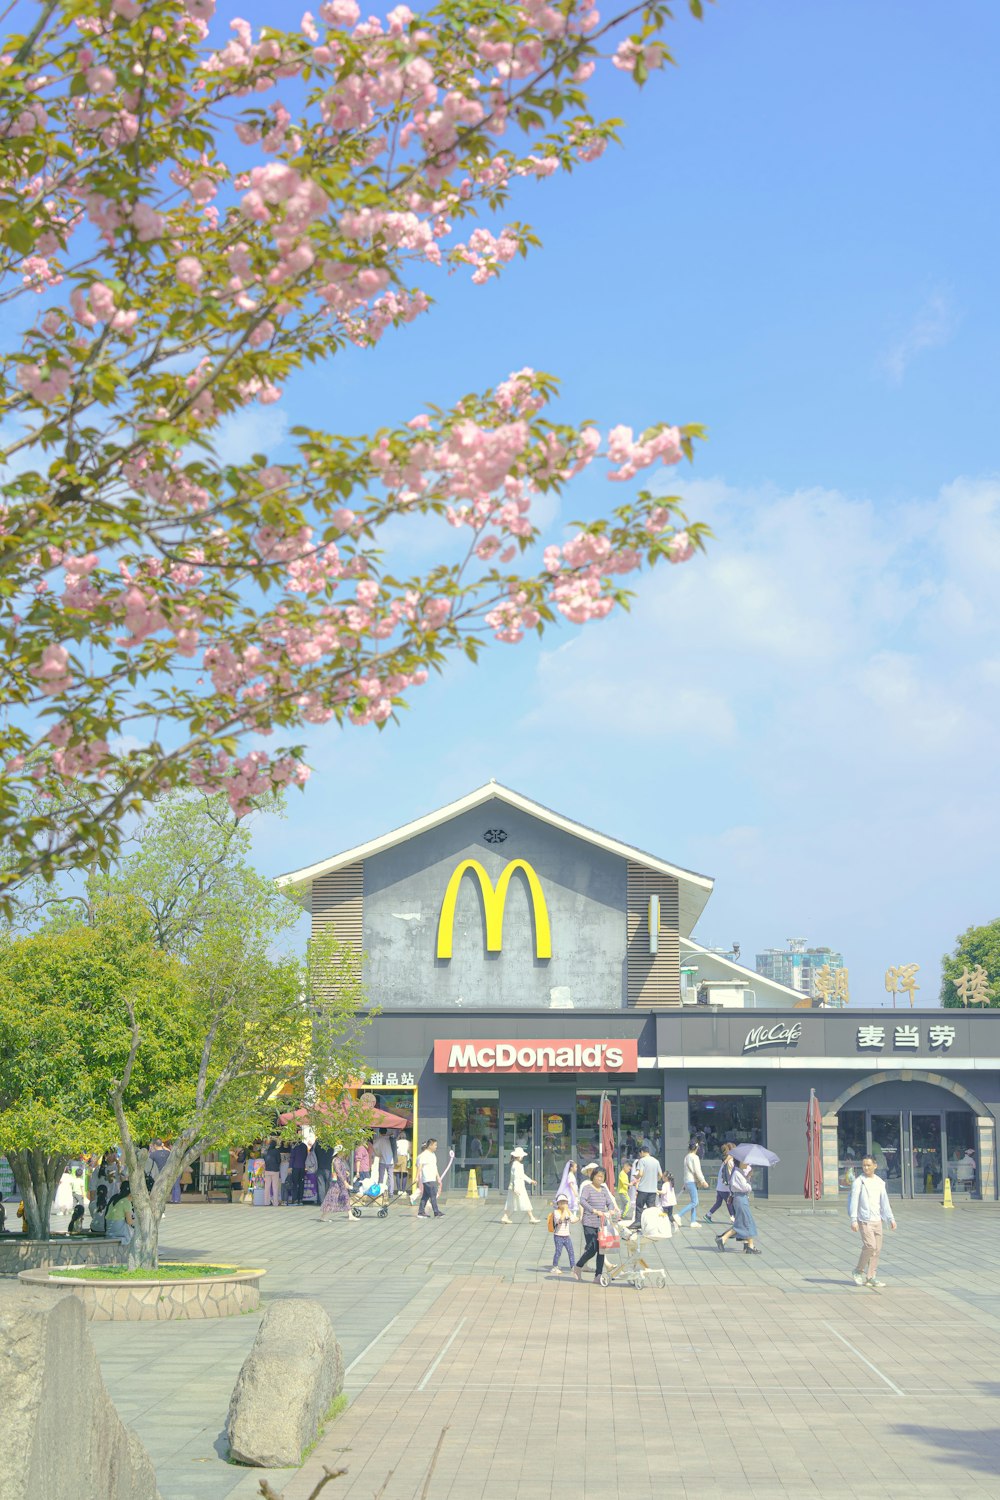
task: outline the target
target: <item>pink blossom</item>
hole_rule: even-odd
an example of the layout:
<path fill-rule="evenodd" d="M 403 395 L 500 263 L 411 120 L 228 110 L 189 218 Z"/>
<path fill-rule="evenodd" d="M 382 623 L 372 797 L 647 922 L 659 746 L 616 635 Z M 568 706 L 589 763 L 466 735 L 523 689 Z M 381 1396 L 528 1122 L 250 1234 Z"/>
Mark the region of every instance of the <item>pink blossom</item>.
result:
<path fill-rule="evenodd" d="M 443 597 L 429 599 L 424 608 L 422 624 L 425 630 L 435 630 L 445 623 L 451 612 L 451 601 Z"/>
<path fill-rule="evenodd" d="M 139 202 L 133 210 L 131 218 L 140 242 L 149 242 L 160 238 L 164 231 L 164 218 L 145 202 Z"/>
<path fill-rule="evenodd" d="M 200 262 L 194 256 L 183 256 L 178 262 L 176 268 L 177 280 L 193 289 L 197 289 L 204 275 L 204 271 Z"/>
<path fill-rule="evenodd" d="M 45 647 L 40 663 L 31 669 L 32 675 L 39 680 L 41 691 L 50 696 L 60 692 L 72 685 L 72 678 L 68 670 L 69 664 L 69 654 L 63 646 L 56 644 L 51 644 Z"/>
<path fill-rule="evenodd" d="M 359 21 L 360 12 L 356 0 L 328 0 L 320 6 L 320 15 L 329 25 L 345 28 L 353 26 Z"/>
<path fill-rule="evenodd" d="M 18 365 L 17 381 L 23 391 L 40 403 L 47 404 L 65 394 L 70 384 L 71 372 L 63 366 L 55 366 L 47 374 L 43 374 L 39 366 L 33 363 L 27 363 Z"/>
<path fill-rule="evenodd" d="M 111 10 L 125 19 L 130 20 L 136 19 L 140 13 L 140 6 L 137 0 L 112 0 Z"/>
<path fill-rule="evenodd" d="M 194 20 L 208 22 L 213 18 L 216 6 L 216 0 L 185 0 L 186 9 L 189 17 Z"/>
<path fill-rule="evenodd" d="M 87 69 L 85 76 L 87 86 L 91 93 L 100 96 L 109 92 L 115 85 L 115 75 L 111 68 L 104 66 Z"/>
<path fill-rule="evenodd" d="M 694 547 L 686 531 L 678 532 L 668 545 L 667 550 L 669 561 L 674 564 L 680 563 L 689 560 L 694 554 Z"/>

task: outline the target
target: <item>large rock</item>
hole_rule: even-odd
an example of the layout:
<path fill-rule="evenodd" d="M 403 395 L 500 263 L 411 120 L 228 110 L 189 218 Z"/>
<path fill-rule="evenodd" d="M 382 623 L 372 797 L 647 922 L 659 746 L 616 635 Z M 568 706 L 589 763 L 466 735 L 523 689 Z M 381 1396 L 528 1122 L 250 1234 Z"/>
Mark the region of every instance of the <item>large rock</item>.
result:
<path fill-rule="evenodd" d="M 284 1299 L 271 1302 L 263 1318 L 253 1346 L 242 1367 L 232 1396 L 227 1419 L 227 1435 L 233 1459 L 260 1467 L 298 1466 L 304 1449 L 316 1439 L 325 1416 L 344 1387 L 344 1359 L 328 1315 L 319 1302 L 306 1299 Z"/>
<path fill-rule="evenodd" d="M 3 1423 L 0 1444 L 0 1500 L 153 1500 L 159 1500 L 153 1465 L 138 1438 L 121 1420 L 105 1388 L 81 1304 L 71 1295 L 55 1297 L 13 1284 L 0 1284 L 0 1411 Z"/>

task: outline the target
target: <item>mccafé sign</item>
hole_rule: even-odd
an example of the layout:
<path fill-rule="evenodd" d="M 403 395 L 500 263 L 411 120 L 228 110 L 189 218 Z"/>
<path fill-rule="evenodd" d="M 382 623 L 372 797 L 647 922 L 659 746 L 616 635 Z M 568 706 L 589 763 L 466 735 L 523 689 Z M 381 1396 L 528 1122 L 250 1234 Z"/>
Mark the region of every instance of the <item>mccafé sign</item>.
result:
<path fill-rule="evenodd" d="M 512 1041 L 443 1040 L 434 1042 L 434 1069 L 436 1073 L 538 1074 L 545 1073 L 635 1073 L 638 1068 L 638 1040 L 602 1040 L 567 1043 L 565 1039 Z"/>

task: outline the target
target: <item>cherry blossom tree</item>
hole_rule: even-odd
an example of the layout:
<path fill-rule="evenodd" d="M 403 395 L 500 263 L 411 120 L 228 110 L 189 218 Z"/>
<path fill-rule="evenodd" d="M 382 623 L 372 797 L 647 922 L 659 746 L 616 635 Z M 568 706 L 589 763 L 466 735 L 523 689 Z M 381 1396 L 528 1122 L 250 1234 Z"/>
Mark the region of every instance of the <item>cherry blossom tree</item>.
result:
<path fill-rule="evenodd" d="M 557 390 L 553 378 L 526 368 L 447 409 L 425 404 L 406 420 L 361 437 L 296 426 L 286 461 L 258 451 L 228 463 L 217 453 L 220 425 L 234 413 L 277 402 L 292 375 L 353 345 L 368 349 L 430 310 L 433 281 L 451 271 L 485 284 L 537 244 L 529 226 L 503 216 L 517 178 L 546 179 L 597 159 L 614 137 L 615 123 L 591 115 L 585 85 L 605 62 L 640 82 L 671 59 L 661 38 L 669 7 L 651 0 L 604 20 L 588 0 L 444 0 L 422 16 L 399 4 L 382 19 L 361 19 L 356 0 L 326 0 L 289 32 L 233 20 L 226 40 L 214 0 L 16 0 L 6 8 L 0 76 L 0 291 L 8 336 L 0 367 L 0 454 L 6 478 L 0 518 L 0 842 L 6 847 L 0 890 L 114 855 L 124 814 L 175 785 L 225 790 L 237 812 L 265 791 L 305 781 L 302 727 L 327 723 L 382 726 L 456 650 L 475 658 L 489 640 L 513 643 L 556 620 L 597 621 L 627 602 L 626 575 L 663 559 L 681 563 L 703 544 L 706 529 L 685 519 L 679 499 L 638 491 L 537 558 L 533 500 L 597 464 L 619 485 L 691 454 L 697 426 L 573 426 L 545 414 Z M 401 514 L 456 534 L 425 572 L 399 577 L 380 539 Z M 44 804 L 71 783 L 79 817 L 50 820 Z"/>

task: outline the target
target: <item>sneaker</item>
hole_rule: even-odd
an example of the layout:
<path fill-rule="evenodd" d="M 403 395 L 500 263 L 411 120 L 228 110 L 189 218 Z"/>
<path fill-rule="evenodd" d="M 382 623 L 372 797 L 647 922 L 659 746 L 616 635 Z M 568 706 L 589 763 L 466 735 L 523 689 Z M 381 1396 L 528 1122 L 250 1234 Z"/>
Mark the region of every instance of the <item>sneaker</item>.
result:
<path fill-rule="evenodd" d="M 865 1277 L 859 1272 L 856 1271 L 851 1274 L 855 1285 L 860 1287 L 865 1284 Z"/>
<path fill-rule="evenodd" d="M 874 1278 L 870 1278 L 865 1282 L 866 1286 L 873 1290 L 877 1290 L 882 1289 L 886 1286 L 886 1282 Z"/>
<path fill-rule="evenodd" d="M 720 1251 L 725 1252 L 725 1243 L 721 1234 L 716 1234 L 715 1239 L 717 1247 Z"/>
<path fill-rule="evenodd" d="M 701 1228 L 701 1221 L 697 1221 L 692 1219 L 690 1223 L 690 1228 Z"/>
<path fill-rule="evenodd" d="M 557 1267 L 550 1268 L 549 1275 L 552 1276 L 561 1276 L 562 1274 L 561 1268 Z"/>
<path fill-rule="evenodd" d="M 574 1267 L 571 1272 L 571 1273 L 575 1278 L 578 1282 L 582 1280 L 582 1273 L 578 1267 Z"/>
<path fill-rule="evenodd" d="M 513 1222 L 508 1216 L 504 1215 L 500 1221 L 502 1224 L 511 1225 Z"/>

